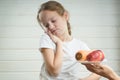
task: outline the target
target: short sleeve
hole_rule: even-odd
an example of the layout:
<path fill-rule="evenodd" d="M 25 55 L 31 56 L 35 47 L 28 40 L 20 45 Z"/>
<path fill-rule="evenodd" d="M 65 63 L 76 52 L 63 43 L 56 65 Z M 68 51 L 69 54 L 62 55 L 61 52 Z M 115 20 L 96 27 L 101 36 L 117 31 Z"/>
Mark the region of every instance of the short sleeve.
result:
<path fill-rule="evenodd" d="M 47 34 L 43 34 L 42 36 L 41 34 L 40 41 L 40 45 L 39 43 L 40 47 L 38 48 L 48 48 L 55 49 L 55 45 L 48 35 Z"/>
<path fill-rule="evenodd" d="M 90 50 L 90 49 L 87 45 L 87 44 L 83 42 L 81 48 L 83 50 Z"/>
<path fill-rule="evenodd" d="M 90 49 L 85 42 L 84 42 L 79 39 L 80 45 L 81 45 L 80 48 L 82 50 L 90 50 Z"/>

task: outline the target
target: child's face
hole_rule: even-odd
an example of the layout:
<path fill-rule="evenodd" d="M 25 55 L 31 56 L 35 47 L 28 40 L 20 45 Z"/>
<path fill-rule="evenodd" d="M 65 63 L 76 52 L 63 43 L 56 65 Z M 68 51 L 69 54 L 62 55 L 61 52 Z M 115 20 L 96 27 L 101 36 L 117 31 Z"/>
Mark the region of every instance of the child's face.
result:
<path fill-rule="evenodd" d="M 60 36 L 66 34 L 64 33 L 68 33 L 67 24 L 68 16 L 69 15 L 65 14 L 62 16 L 60 16 L 56 11 L 52 11 L 47 10 L 43 11 L 40 13 L 40 19 L 45 28 L 51 32 L 53 34 L 57 36 Z"/>

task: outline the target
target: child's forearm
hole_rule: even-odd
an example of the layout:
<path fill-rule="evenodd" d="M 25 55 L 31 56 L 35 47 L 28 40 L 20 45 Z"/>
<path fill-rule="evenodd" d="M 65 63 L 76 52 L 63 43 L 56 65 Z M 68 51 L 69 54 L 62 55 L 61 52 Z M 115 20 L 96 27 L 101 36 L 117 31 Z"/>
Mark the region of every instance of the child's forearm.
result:
<path fill-rule="evenodd" d="M 54 72 L 58 74 L 60 71 L 62 64 L 63 56 L 62 43 L 57 43 L 56 45 L 56 49 L 54 59 L 53 66 L 54 64 Z"/>

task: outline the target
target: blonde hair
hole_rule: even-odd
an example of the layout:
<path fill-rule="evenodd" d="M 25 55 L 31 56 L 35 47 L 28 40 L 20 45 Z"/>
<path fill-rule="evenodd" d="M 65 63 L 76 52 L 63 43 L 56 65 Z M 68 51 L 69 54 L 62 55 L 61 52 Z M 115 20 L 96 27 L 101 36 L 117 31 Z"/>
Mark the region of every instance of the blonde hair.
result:
<path fill-rule="evenodd" d="M 40 12 L 46 10 L 55 11 L 61 16 L 63 16 L 64 12 L 66 11 L 63 6 L 59 3 L 55 1 L 50 1 L 46 2 L 42 4 L 40 9 L 38 10 L 37 19 L 40 25 L 40 21 L 41 23 L 39 16 Z M 69 22 L 67 20 L 67 24 L 68 30 L 69 35 L 71 35 L 71 27 Z"/>

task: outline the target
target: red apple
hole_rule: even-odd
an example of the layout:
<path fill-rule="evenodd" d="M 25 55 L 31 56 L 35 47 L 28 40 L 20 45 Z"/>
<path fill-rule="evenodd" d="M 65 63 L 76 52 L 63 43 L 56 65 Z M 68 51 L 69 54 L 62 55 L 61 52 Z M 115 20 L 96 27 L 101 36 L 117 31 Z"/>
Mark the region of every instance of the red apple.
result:
<path fill-rule="evenodd" d="M 91 52 L 87 55 L 87 61 L 102 61 L 104 58 L 104 53 L 100 50 L 96 50 Z"/>

